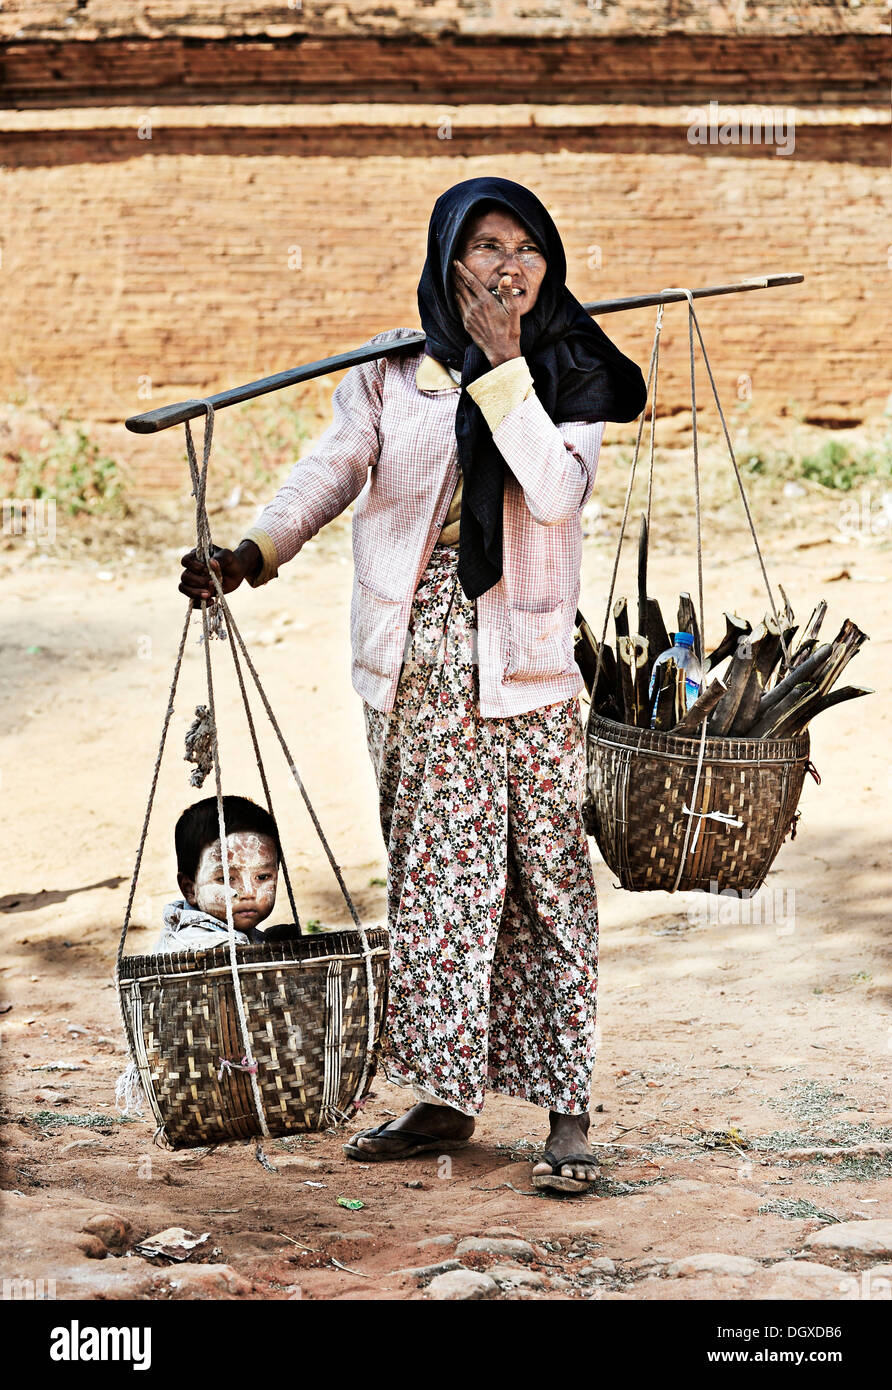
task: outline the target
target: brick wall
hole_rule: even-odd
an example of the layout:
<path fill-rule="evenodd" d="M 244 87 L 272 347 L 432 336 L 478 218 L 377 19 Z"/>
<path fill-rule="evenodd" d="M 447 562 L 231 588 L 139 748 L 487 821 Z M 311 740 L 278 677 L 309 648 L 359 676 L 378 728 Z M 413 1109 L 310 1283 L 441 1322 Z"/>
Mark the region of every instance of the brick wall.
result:
<path fill-rule="evenodd" d="M 620 36 L 617 6 L 608 6 L 599 63 L 592 63 L 591 38 L 518 44 L 493 67 L 500 45 L 467 36 L 486 7 L 452 4 L 461 22 L 449 44 L 423 42 L 424 23 L 388 56 L 387 43 L 405 27 L 405 6 L 384 10 L 384 40 L 334 34 L 345 11 L 316 6 L 319 46 L 311 63 L 305 45 L 271 33 L 268 8 L 260 46 L 228 38 L 191 32 L 199 18 L 184 5 L 151 8 L 158 37 L 120 38 L 124 6 L 90 4 L 74 12 L 79 35 L 65 42 L 52 37 L 60 6 L 4 7 L 6 109 L 0 109 L 0 238 L 5 328 L 0 348 L 0 391 L 29 388 L 76 416 L 110 422 L 169 399 L 202 393 L 343 349 L 390 325 L 416 323 L 414 296 L 430 206 L 441 190 L 463 177 L 497 172 L 531 185 L 551 207 L 566 241 L 571 288 L 583 299 L 792 269 L 807 275 L 803 286 L 713 301 L 700 312 L 723 394 L 733 400 L 740 375 L 752 379 L 752 412 L 766 421 L 791 408 L 828 424 L 881 414 L 889 381 L 880 353 L 891 311 L 886 195 L 888 151 L 883 64 L 861 62 L 877 36 L 856 9 L 843 33 L 809 33 L 772 55 L 783 17 L 780 7 L 764 7 L 761 34 Z M 796 149 L 788 158 L 765 146 L 695 146 L 685 138 L 691 103 L 740 101 L 759 71 L 763 101 L 797 106 Z M 179 444 L 137 440 L 121 433 L 146 488 L 181 482 Z M 667 321 L 664 408 L 683 410 L 686 391 L 681 309 Z M 624 349 L 643 360 L 650 344 L 651 310 L 602 320 Z M 695 8 L 678 6 L 675 29 L 694 28 Z M 350 6 L 354 29 L 375 7 Z M 658 43 L 675 45 L 673 62 L 659 62 Z M 334 85 L 339 61 L 348 89 Z"/>

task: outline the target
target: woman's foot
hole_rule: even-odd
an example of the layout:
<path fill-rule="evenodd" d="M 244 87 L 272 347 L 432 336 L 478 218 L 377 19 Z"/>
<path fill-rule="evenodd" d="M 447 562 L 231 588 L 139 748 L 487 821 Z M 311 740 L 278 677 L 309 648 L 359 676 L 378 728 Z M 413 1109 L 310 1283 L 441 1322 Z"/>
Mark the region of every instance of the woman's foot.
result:
<path fill-rule="evenodd" d="M 598 1164 L 588 1142 L 589 1118 L 588 1113 L 576 1116 L 562 1115 L 552 1111 L 550 1115 L 550 1130 L 546 1146 L 546 1154 L 532 1169 L 533 1186 L 564 1191 L 583 1191 L 590 1187 L 599 1176 Z"/>
<path fill-rule="evenodd" d="M 400 1117 L 374 1131 L 364 1131 L 343 1148 L 349 1157 L 375 1160 L 382 1157 L 397 1159 L 419 1153 L 454 1147 L 466 1143 L 474 1131 L 476 1120 L 450 1107 L 420 1102 Z"/>

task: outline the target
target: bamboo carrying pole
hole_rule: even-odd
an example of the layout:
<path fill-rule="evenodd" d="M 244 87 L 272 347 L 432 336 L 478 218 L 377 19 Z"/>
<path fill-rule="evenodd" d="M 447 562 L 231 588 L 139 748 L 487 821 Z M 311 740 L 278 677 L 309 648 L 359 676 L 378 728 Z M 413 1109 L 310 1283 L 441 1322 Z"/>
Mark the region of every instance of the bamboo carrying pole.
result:
<path fill-rule="evenodd" d="M 239 403 L 365 362 L 403 353 L 424 343 L 425 335 L 421 331 L 386 344 L 367 345 L 220 392 L 208 398 L 216 411 Z M 203 406 L 196 398 L 160 407 L 142 414 L 129 417 L 123 422 L 129 431 L 140 434 L 152 434 L 204 415 Z M 587 303 L 582 306 L 591 316 L 684 301 L 688 296 L 678 288 L 649 294 Z M 751 277 L 732 284 L 692 289 L 692 296 L 696 299 L 800 283 L 805 278 L 801 273 Z"/>

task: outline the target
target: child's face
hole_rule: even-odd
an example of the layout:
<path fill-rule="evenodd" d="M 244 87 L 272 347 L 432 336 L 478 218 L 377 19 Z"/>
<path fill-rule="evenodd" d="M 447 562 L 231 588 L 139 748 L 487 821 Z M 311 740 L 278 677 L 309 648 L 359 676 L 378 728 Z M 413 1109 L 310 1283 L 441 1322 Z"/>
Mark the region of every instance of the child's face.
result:
<path fill-rule="evenodd" d="M 276 844 L 270 836 L 251 832 L 237 832 L 226 836 L 229 862 L 229 877 L 232 890 L 233 923 L 236 929 L 246 931 L 262 922 L 272 911 L 276 895 L 278 868 Z M 226 906 L 224 876 L 220 840 L 204 847 L 199 861 L 194 882 L 180 873 L 178 880 L 185 899 L 191 905 L 222 921 L 226 922 Z"/>

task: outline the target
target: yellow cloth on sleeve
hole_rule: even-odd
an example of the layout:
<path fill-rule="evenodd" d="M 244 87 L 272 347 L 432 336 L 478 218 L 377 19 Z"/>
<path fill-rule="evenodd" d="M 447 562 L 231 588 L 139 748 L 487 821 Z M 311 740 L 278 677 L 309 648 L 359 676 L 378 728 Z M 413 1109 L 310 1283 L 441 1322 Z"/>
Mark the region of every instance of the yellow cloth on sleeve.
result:
<path fill-rule="evenodd" d="M 278 571 L 278 557 L 274 542 L 268 534 L 258 527 L 253 527 L 245 535 L 242 540 L 250 540 L 256 544 L 261 553 L 263 563 L 259 574 L 253 579 L 249 579 L 249 583 L 254 587 L 258 587 L 277 577 Z"/>
<path fill-rule="evenodd" d="M 480 408 L 491 430 L 495 430 L 513 409 L 533 392 L 533 382 L 528 365 L 522 356 L 509 360 L 479 377 L 467 386 L 467 392 Z"/>

